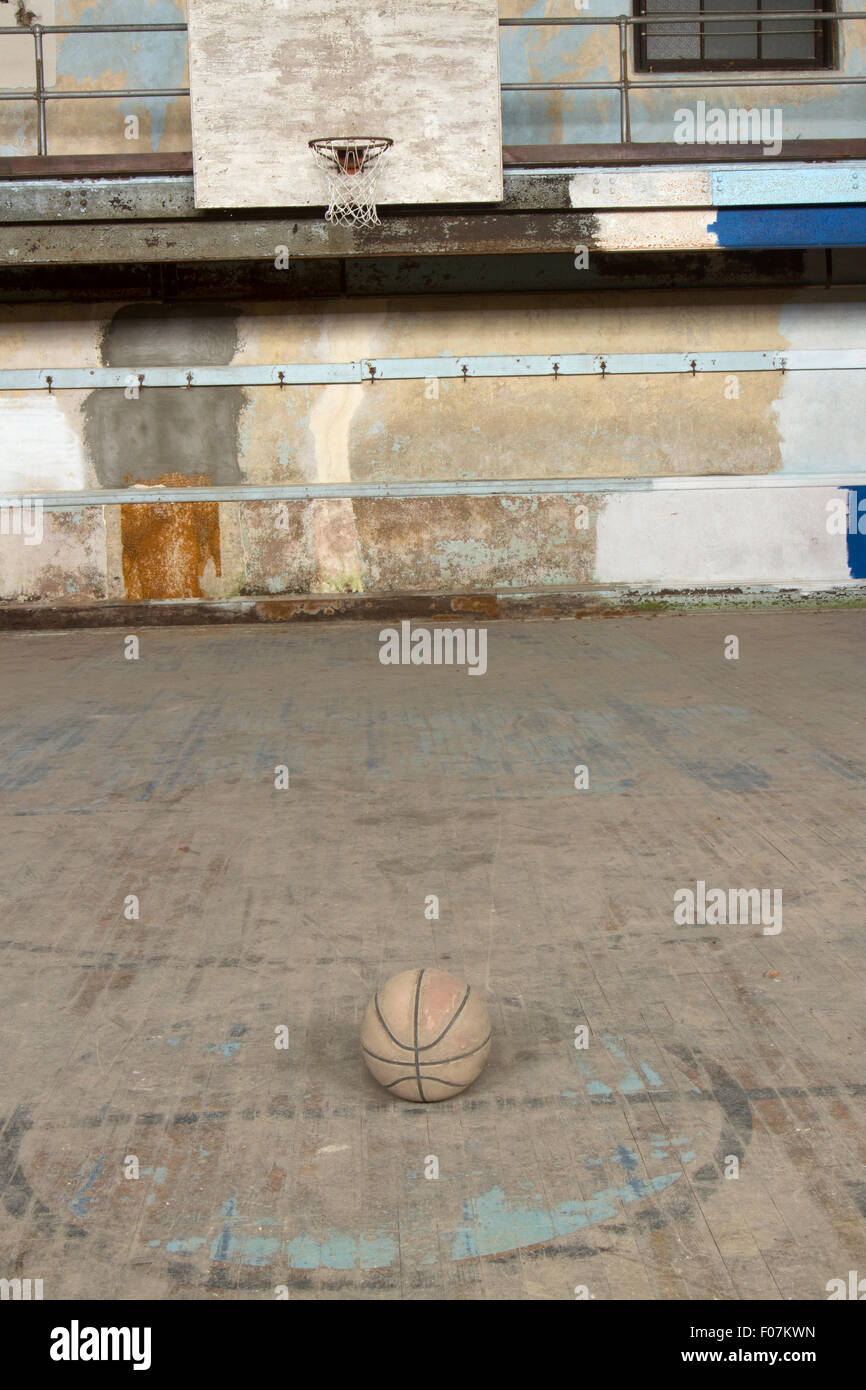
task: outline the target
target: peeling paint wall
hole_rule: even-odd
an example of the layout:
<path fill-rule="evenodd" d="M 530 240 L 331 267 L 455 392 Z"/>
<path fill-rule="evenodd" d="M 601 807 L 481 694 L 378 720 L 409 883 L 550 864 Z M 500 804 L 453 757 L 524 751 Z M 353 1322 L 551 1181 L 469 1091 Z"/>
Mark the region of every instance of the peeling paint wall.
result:
<path fill-rule="evenodd" d="M 74 34 L 45 37 L 46 87 L 61 92 L 131 89 L 182 88 L 189 85 L 186 35 L 182 32 L 153 34 Z M 77 154 L 190 150 L 189 98 L 143 98 L 54 100 L 47 105 L 48 151 L 52 154 Z M 186 22 L 186 0 L 59 0 L 28 0 L 28 7 L 45 24 L 79 25 Z M 0 105 L 0 155 L 35 154 L 37 150 L 35 104 L 3 101 Z M 34 87 L 33 43 L 31 39 L 0 39 L 0 87 Z M 129 115 L 137 118 L 137 130 L 126 121 Z"/>
<path fill-rule="evenodd" d="M 116 500 L 81 512 L 100 526 L 70 532 L 64 513 L 52 513 L 41 546 L 24 547 L 21 536 L 0 535 L 0 594 L 167 599 L 257 594 L 535 587 L 593 582 L 837 580 L 849 572 L 845 536 L 826 529 L 826 486 L 760 489 L 761 479 L 850 472 L 852 485 L 865 478 L 866 400 L 859 371 L 561 378 L 383 381 L 361 385 L 147 389 L 131 399 L 120 389 L 0 394 L 0 495 L 172 487 L 206 487 L 210 495 L 172 502 Z M 866 346 L 866 290 L 660 291 L 252 304 L 0 306 L 0 359 L 10 366 L 119 366 L 135 373 L 152 365 L 185 366 L 337 361 L 381 357 L 547 352 L 675 352 Z M 448 483 L 610 478 L 610 489 L 558 494 L 395 498 L 227 499 L 223 488 L 306 484 Z M 616 482 L 623 477 L 682 481 L 681 489 L 623 495 Z M 725 494 L 689 485 L 707 475 L 740 478 L 744 488 Z"/>
<path fill-rule="evenodd" d="M 858 372 L 746 374 L 733 382 L 721 374 L 587 377 L 390 381 L 332 386 L 144 388 L 135 400 L 118 390 L 0 394 L 2 488 L 41 491 L 150 484 L 167 473 L 203 477 L 210 486 L 369 482 L 833 471 L 858 464 L 866 423 L 866 401 Z M 367 357 L 431 357 L 451 355 L 782 350 L 793 347 L 866 347 L 866 290 L 651 291 L 287 303 L 252 305 L 0 306 L 0 358 L 6 367 L 128 367 L 131 380 L 149 367 L 357 361 Z"/>
<path fill-rule="evenodd" d="M 790 85 L 676 89 L 674 74 L 637 74 L 631 37 L 628 48 L 628 77 L 650 82 L 654 89 L 630 91 L 631 136 L 635 141 L 670 142 L 674 139 L 676 110 L 693 107 L 702 96 L 709 106 L 726 109 L 777 108 L 782 112 L 782 140 L 856 137 L 862 135 L 865 88 L 856 86 L 798 86 L 792 77 Z M 619 34 L 616 26 L 510 28 L 501 32 L 502 82 L 607 82 L 619 78 Z M 614 142 L 620 139 L 620 103 L 617 91 L 503 93 L 503 138 L 505 145 Z M 570 0 L 500 0 L 502 18 L 609 17 L 633 12 L 629 0 L 585 0 L 578 9 Z M 850 76 L 866 75 L 866 19 L 839 23 L 838 73 Z M 835 7 L 844 12 L 862 12 L 864 0 L 844 0 Z"/>
<path fill-rule="evenodd" d="M 245 592 L 257 594 L 288 592 L 419 592 L 499 586 L 583 583 L 593 572 L 594 536 L 591 518 L 595 500 L 579 496 L 407 499 L 345 499 L 334 512 L 322 511 L 324 501 L 244 504 L 244 538 L 247 577 Z M 328 537 L 339 536 L 341 527 L 347 528 L 356 546 L 356 575 L 342 575 L 332 561 Z M 325 510 L 336 504 L 324 502 Z"/>
<path fill-rule="evenodd" d="M 35 43 L 20 23 L 18 3 L 7 3 L 0 10 L 0 89 L 29 91 L 36 88 Z M 34 153 L 37 146 L 36 108 L 32 101 L 22 100 L 0 102 L 0 155 L 11 156 Z M 57 78 L 57 41 L 55 36 L 48 35 L 43 38 L 43 69 L 45 86 L 55 87 Z M 46 26 L 56 23 L 56 0 L 34 0 L 25 8 Z M 15 38 L 4 37 L 11 32 Z"/>
<path fill-rule="evenodd" d="M 159 388 L 143 390 L 137 399 L 129 400 L 123 392 L 103 391 L 89 392 L 84 409 L 84 446 L 101 485 L 108 487 L 152 482 L 166 474 L 201 477 L 204 483 L 219 485 L 240 481 L 238 458 L 238 422 L 244 403 L 243 391 L 233 388 L 204 392 Z M 198 366 L 229 364 L 237 351 L 238 315 L 227 306 L 196 305 L 194 312 L 180 306 L 136 305 L 119 309 L 102 325 L 98 351 L 102 366 L 129 366 L 137 371 L 152 366 L 180 366 L 189 370 Z"/>
<path fill-rule="evenodd" d="M 14 534 L 12 520 L 8 518 L 4 529 L 3 500 L 0 496 L 0 598 L 58 600 L 77 598 L 103 599 L 107 596 L 106 575 L 106 549 L 104 507 L 91 506 L 65 512 L 46 512 L 42 517 L 42 538 L 38 544 L 30 544 L 23 534 Z"/>

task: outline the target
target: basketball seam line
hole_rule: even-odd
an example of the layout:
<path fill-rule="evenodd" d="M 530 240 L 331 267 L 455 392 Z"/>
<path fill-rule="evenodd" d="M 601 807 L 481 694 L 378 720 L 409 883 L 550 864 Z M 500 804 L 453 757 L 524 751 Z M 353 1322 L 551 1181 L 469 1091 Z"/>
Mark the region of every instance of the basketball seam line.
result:
<path fill-rule="evenodd" d="M 451 1082 L 444 1079 L 433 1076 L 424 1077 L 425 1080 L 452 1087 L 464 1089 L 464 1083 Z M 416 1080 L 416 1077 L 409 1075 L 410 1076 L 399 1077 L 394 1081 L 390 1083 L 382 1083 L 385 1089 L 390 1089 L 404 1081 L 411 1081 Z M 426 1103 L 426 1098 L 421 1091 L 421 1100 Z"/>
<path fill-rule="evenodd" d="M 481 1050 L 491 1040 L 492 1030 L 480 1045 L 456 1056 L 444 1059 L 440 1058 L 419 1061 L 421 1066 L 434 1066 L 448 1064 L 468 1057 Z M 369 1056 L 390 1065 L 404 1065 L 406 1059 L 392 1059 L 376 1054 L 362 1044 L 362 1050 Z"/>
<path fill-rule="evenodd" d="M 379 1006 L 378 992 L 374 999 L 376 1012 L 379 1021 L 389 1037 L 395 1045 L 408 1051 L 413 1051 L 412 1047 L 401 1043 L 391 1031 L 384 1019 Z"/>
<path fill-rule="evenodd" d="M 395 1045 L 403 1050 L 411 1052 L 420 1052 L 429 1050 L 436 1046 L 447 1033 L 463 1009 L 468 1000 L 472 987 L 467 985 L 466 994 L 449 1022 L 437 1038 L 430 1043 L 420 1047 L 404 1044 L 394 1035 L 386 1023 L 379 1007 L 378 991 L 373 999 L 377 1017 L 388 1036 Z"/>
<path fill-rule="evenodd" d="M 414 1053 L 416 1080 L 420 1099 L 423 1103 L 426 1099 L 423 1090 L 420 1066 L 418 1038 L 421 983 L 424 972 L 423 966 L 419 971 L 416 987 L 414 1010 Z"/>

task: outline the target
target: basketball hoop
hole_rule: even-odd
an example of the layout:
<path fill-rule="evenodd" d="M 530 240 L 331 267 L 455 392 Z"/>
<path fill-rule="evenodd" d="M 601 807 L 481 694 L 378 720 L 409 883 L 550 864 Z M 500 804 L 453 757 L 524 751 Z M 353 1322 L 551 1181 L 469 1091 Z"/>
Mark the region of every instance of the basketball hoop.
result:
<path fill-rule="evenodd" d="M 390 138 L 376 137 L 328 137 L 314 139 L 308 142 L 319 167 L 326 173 L 328 182 L 329 204 L 325 217 L 330 222 L 343 225 L 379 225 L 375 199 L 380 160 L 394 143 Z"/>

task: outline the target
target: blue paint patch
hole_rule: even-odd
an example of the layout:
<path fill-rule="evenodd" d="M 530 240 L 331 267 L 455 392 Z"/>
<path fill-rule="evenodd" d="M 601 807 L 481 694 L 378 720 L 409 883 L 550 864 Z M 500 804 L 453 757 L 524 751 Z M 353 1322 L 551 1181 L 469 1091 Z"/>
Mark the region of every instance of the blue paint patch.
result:
<path fill-rule="evenodd" d="M 636 1171 L 638 1166 L 638 1158 L 634 1151 L 627 1148 L 628 1147 L 620 1143 L 614 1156 L 614 1161 L 621 1164 L 626 1170 L 626 1172 L 630 1174 Z"/>
<path fill-rule="evenodd" d="M 626 1096 L 646 1089 L 643 1081 L 636 1071 L 632 1067 L 621 1080 L 618 1085 L 618 1089 Z M 623 1065 L 630 1066 L 629 1060 L 620 1044 L 621 1040 L 616 1039 L 608 1035 L 603 1038 L 604 1044 L 609 1053 Z"/>
<path fill-rule="evenodd" d="M 287 1264 L 292 1268 L 305 1269 L 326 1268 L 344 1270 L 352 1269 L 359 1265 L 363 1268 L 383 1268 L 394 1264 L 398 1254 L 397 1242 L 392 1236 L 384 1232 L 356 1236 L 331 1230 L 326 1232 L 324 1241 L 320 1242 L 308 1234 L 303 1234 L 288 1242 L 286 1249 Z"/>
<path fill-rule="evenodd" d="M 219 1214 L 226 1219 L 223 1229 L 211 1246 L 211 1258 L 215 1260 L 226 1260 L 230 1257 L 228 1253 L 232 1240 L 232 1221 L 235 1215 L 236 1203 L 236 1195 L 234 1191 L 224 1205 Z"/>
<path fill-rule="evenodd" d="M 225 1231 L 211 1243 L 211 1258 L 216 1262 L 230 1262 L 235 1259 L 246 1265 L 257 1267 L 270 1264 L 280 1251 L 282 1245 L 278 1237 L 257 1237 L 237 1235 L 229 1231 Z"/>
<path fill-rule="evenodd" d="M 617 71 L 615 30 L 564 26 L 504 29 L 499 32 L 502 81 L 506 83 L 546 80 L 575 81 L 614 80 Z M 556 115 L 552 115 L 549 92 L 503 92 L 503 144 L 578 143 L 589 138 L 598 143 L 616 142 L 619 137 L 619 114 L 616 91 L 558 92 Z M 534 0 L 520 11 L 525 18 L 548 16 L 551 8 L 547 0 Z M 622 8 L 620 0 L 594 0 L 594 15 L 617 15 Z M 598 36 L 614 32 L 613 41 Z"/>
<path fill-rule="evenodd" d="M 769 161 L 761 166 L 741 169 L 719 169 L 710 171 L 711 206 L 747 206 L 764 203 L 782 205 L 863 203 L 866 199 L 866 190 L 861 171 L 857 164 L 785 165 Z"/>
<path fill-rule="evenodd" d="M 167 1242 L 166 1247 L 166 1252 L 174 1254 L 191 1254 L 206 1244 L 204 1238 L 194 1237 L 185 1239 L 178 1239 Z M 159 1242 L 152 1242 L 152 1244 L 159 1244 Z"/>
<path fill-rule="evenodd" d="M 181 1040 L 178 1036 L 164 1039 L 166 1045 L 174 1047 L 180 1045 Z"/>
<path fill-rule="evenodd" d="M 453 1260 L 503 1253 L 515 1248 L 538 1245 L 554 1239 L 571 1236 L 588 1226 L 621 1214 L 621 1206 L 665 1190 L 683 1175 L 681 1171 L 647 1180 L 634 1180 L 624 1187 L 602 1190 L 588 1200 L 568 1201 L 549 1209 L 527 1205 L 510 1205 L 500 1187 L 495 1187 L 475 1200 L 473 1220 L 462 1225 L 454 1235 L 451 1252 Z"/>
<path fill-rule="evenodd" d="M 641 1157 L 626 1145 L 619 1144 L 608 1160 L 619 1163 L 629 1177 L 623 1186 L 605 1188 L 586 1200 L 567 1201 L 549 1209 L 527 1179 L 520 1182 L 527 1195 L 511 1203 L 499 1187 L 463 1204 L 463 1221 L 444 1237 L 451 1242 L 451 1257 L 456 1260 L 501 1253 L 571 1235 L 591 1225 L 621 1214 L 622 1207 L 661 1192 L 682 1176 L 682 1169 L 652 1178 L 636 1177 Z M 328 1229 L 321 1240 L 304 1231 L 287 1242 L 275 1234 L 261 1234 L 262 1228 L 279 1226 L 273 1218 L 256 1221 L 254 1235 L 240 1229 L 250 1223 L 238 1218 L 234 1191 L 220 1210 L 224 1225 L 209 1247 L 212 1261 L 260 1267 L 279 1261 L 294 1269 L 330 1269 L 339 1270 L 387 1268 L 399 1258 L 398 1242 L 390 1232 L 382 1230 L 358 1234 Z M 670 1147 L 688 1142 L 680 1137 L 666 1145 L 662 1135 L 656 1135 L 654 1158 L 678 1157 L 683 1164 L 695 1161 L 695 1152 L 690 1149 L 673 1156 Z M 165 1248 L 172 1253 L 191 1254 L 206 1243 L 201 1237 L 170 1241 Z M 590 1155 L 583 1160 L 589 1169 L 600 1169 L 606 1160 Z M 427 1255 L 421 1263 L 436 1264 L 436 1255 Z"/>
<path fill-rule="evenodd" d="M 798 207 L 750 208 L 721 208 L 715 210 L 715 220 L 707 224 L 707 231 L 714 235 L 720 248 L 739 248 L 743 249 L 866 246 L 866 209 L 862 206 L 811 206 Z"/>
<path fill-rule="evenodd" d="M 210 1053 L 214 1053 L 219 1052 L 223 1057 L 228 1058 L 234 1055 L 240 1050 L 241 1042 L 228 1042 L 221 1044 L 212 1044 L 206 1045 L 203 1051 Z"/>
<path fill-rule="evenodd" d="M 100 1155 L 96 1163 L 87 1175 L 84 1181 L 67 1204 L 72 1212 L 83 1220 L 87 1215 L 91 1198 L 92 1189 L 100 1174 L 105 1163 L 105 1155 Z M 79 1169 L 76 1176 L 81 1177 L 84 1169 Z"/>
<path fill-rule="evenodd" d="M 848 495 L 847 563 L 852 578 L 866 578 L 866 485 L 844 489 Z"/>
<path fill-rule="evenodd" d="M 224 1218 L 224 1225 L 219 1235 L 211 1242 L 210 1253 L 212 1261 L 226 1263 L 235 1260 L 250 1266 L 261 1266 L 270 1264 L 281 1252 L 282 1242 L 277 1236 L 245 1235 L 236 1230 L 236 1225 L 243 1225 L 236 1214 L 236 1193 L 233 1192 L 218 1214 Z M 276 1226 L 276 1221 L 265 1219 L 256 1223 L 258 1229 L 264 1226 Z"/>
<path fill-rule="evenodd" d="M 290 1267 L 300 1269 L 313 1269 L 318 1268 L 320 1260 L 320 1245 L 310 1235 L 302 1234 L 288 1243 L 287 1260 Z"/>
<path fill-rule="evenodd" d="M 648 1064 L 642 1062 L 638 1063 L 643 1078 L 631 1063 L 622 1046 L 623 1040 L 606 1034 L 602 1040 L 607 1052 L 627 1069 L 617 1086 L 620 1093 L 627 1096 L 646 1091 L 648 1085 L 652 1087 L 663 1087 L 663 1081 Z M 586 1080 L 586 1090 L 589 1095 L 597 1098 L 610 1099 L 614 1096 L 613 1090 L 594 1076 L 588 1061 L 579 1059 L 577 1063 L 580 1073 Z M 574 1093 L 563 1091 L 563 1098 L 572 1097 Z"/>
<path fill-rule="evenodd" d="M 589 1095 L 607 1099 L 611 1099 L 613 1095 L 612 1089 L 593 1077 L 587 1063 L 579 1060 L 578 1068 L 581 1073 L 587 1080 L 587 1091 Z"/>
<path fill-rule="evenodd" d="M 58 86 L 65 77 L 86 86 L 98 86 L 100 77 L 107 72 L 119 75 L 111 87 L 124 86 L 137 90 L 166 87 L 183 87 L 187 61 L 186 33 L 133 34 L 107 33 L 58 36 L 57 63 Z M 133 24 L 143 22 L 141 0 L 97 0 L 71 21 L 84 25 L 107 24 Z M 123 102 L 124 114 L 150 113 L 151 150 L 158 150 L 164 133 L 168 107 L 180 98 L 130 98 Z M 148 23 L 184 23 L 184 16 L 175 0 L 150 0 L 145 18 Z"/>

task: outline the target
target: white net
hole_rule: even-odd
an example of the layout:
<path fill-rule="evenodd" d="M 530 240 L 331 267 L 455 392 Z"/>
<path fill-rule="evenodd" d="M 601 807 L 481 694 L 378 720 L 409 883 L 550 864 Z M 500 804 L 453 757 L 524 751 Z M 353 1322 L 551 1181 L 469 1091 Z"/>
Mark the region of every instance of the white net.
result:
<path fill-rule="evenodd" d="M 329 204 L 325 217 L 330 223 L 345 225 L 377 225 L 379 221 L 376 205 L 377 180 L 382 158 L 394 143 L 391 139 L 376 137 L 340 137 L 315 139 L 309 142 L 318 165 L 327 177 Z"/>

